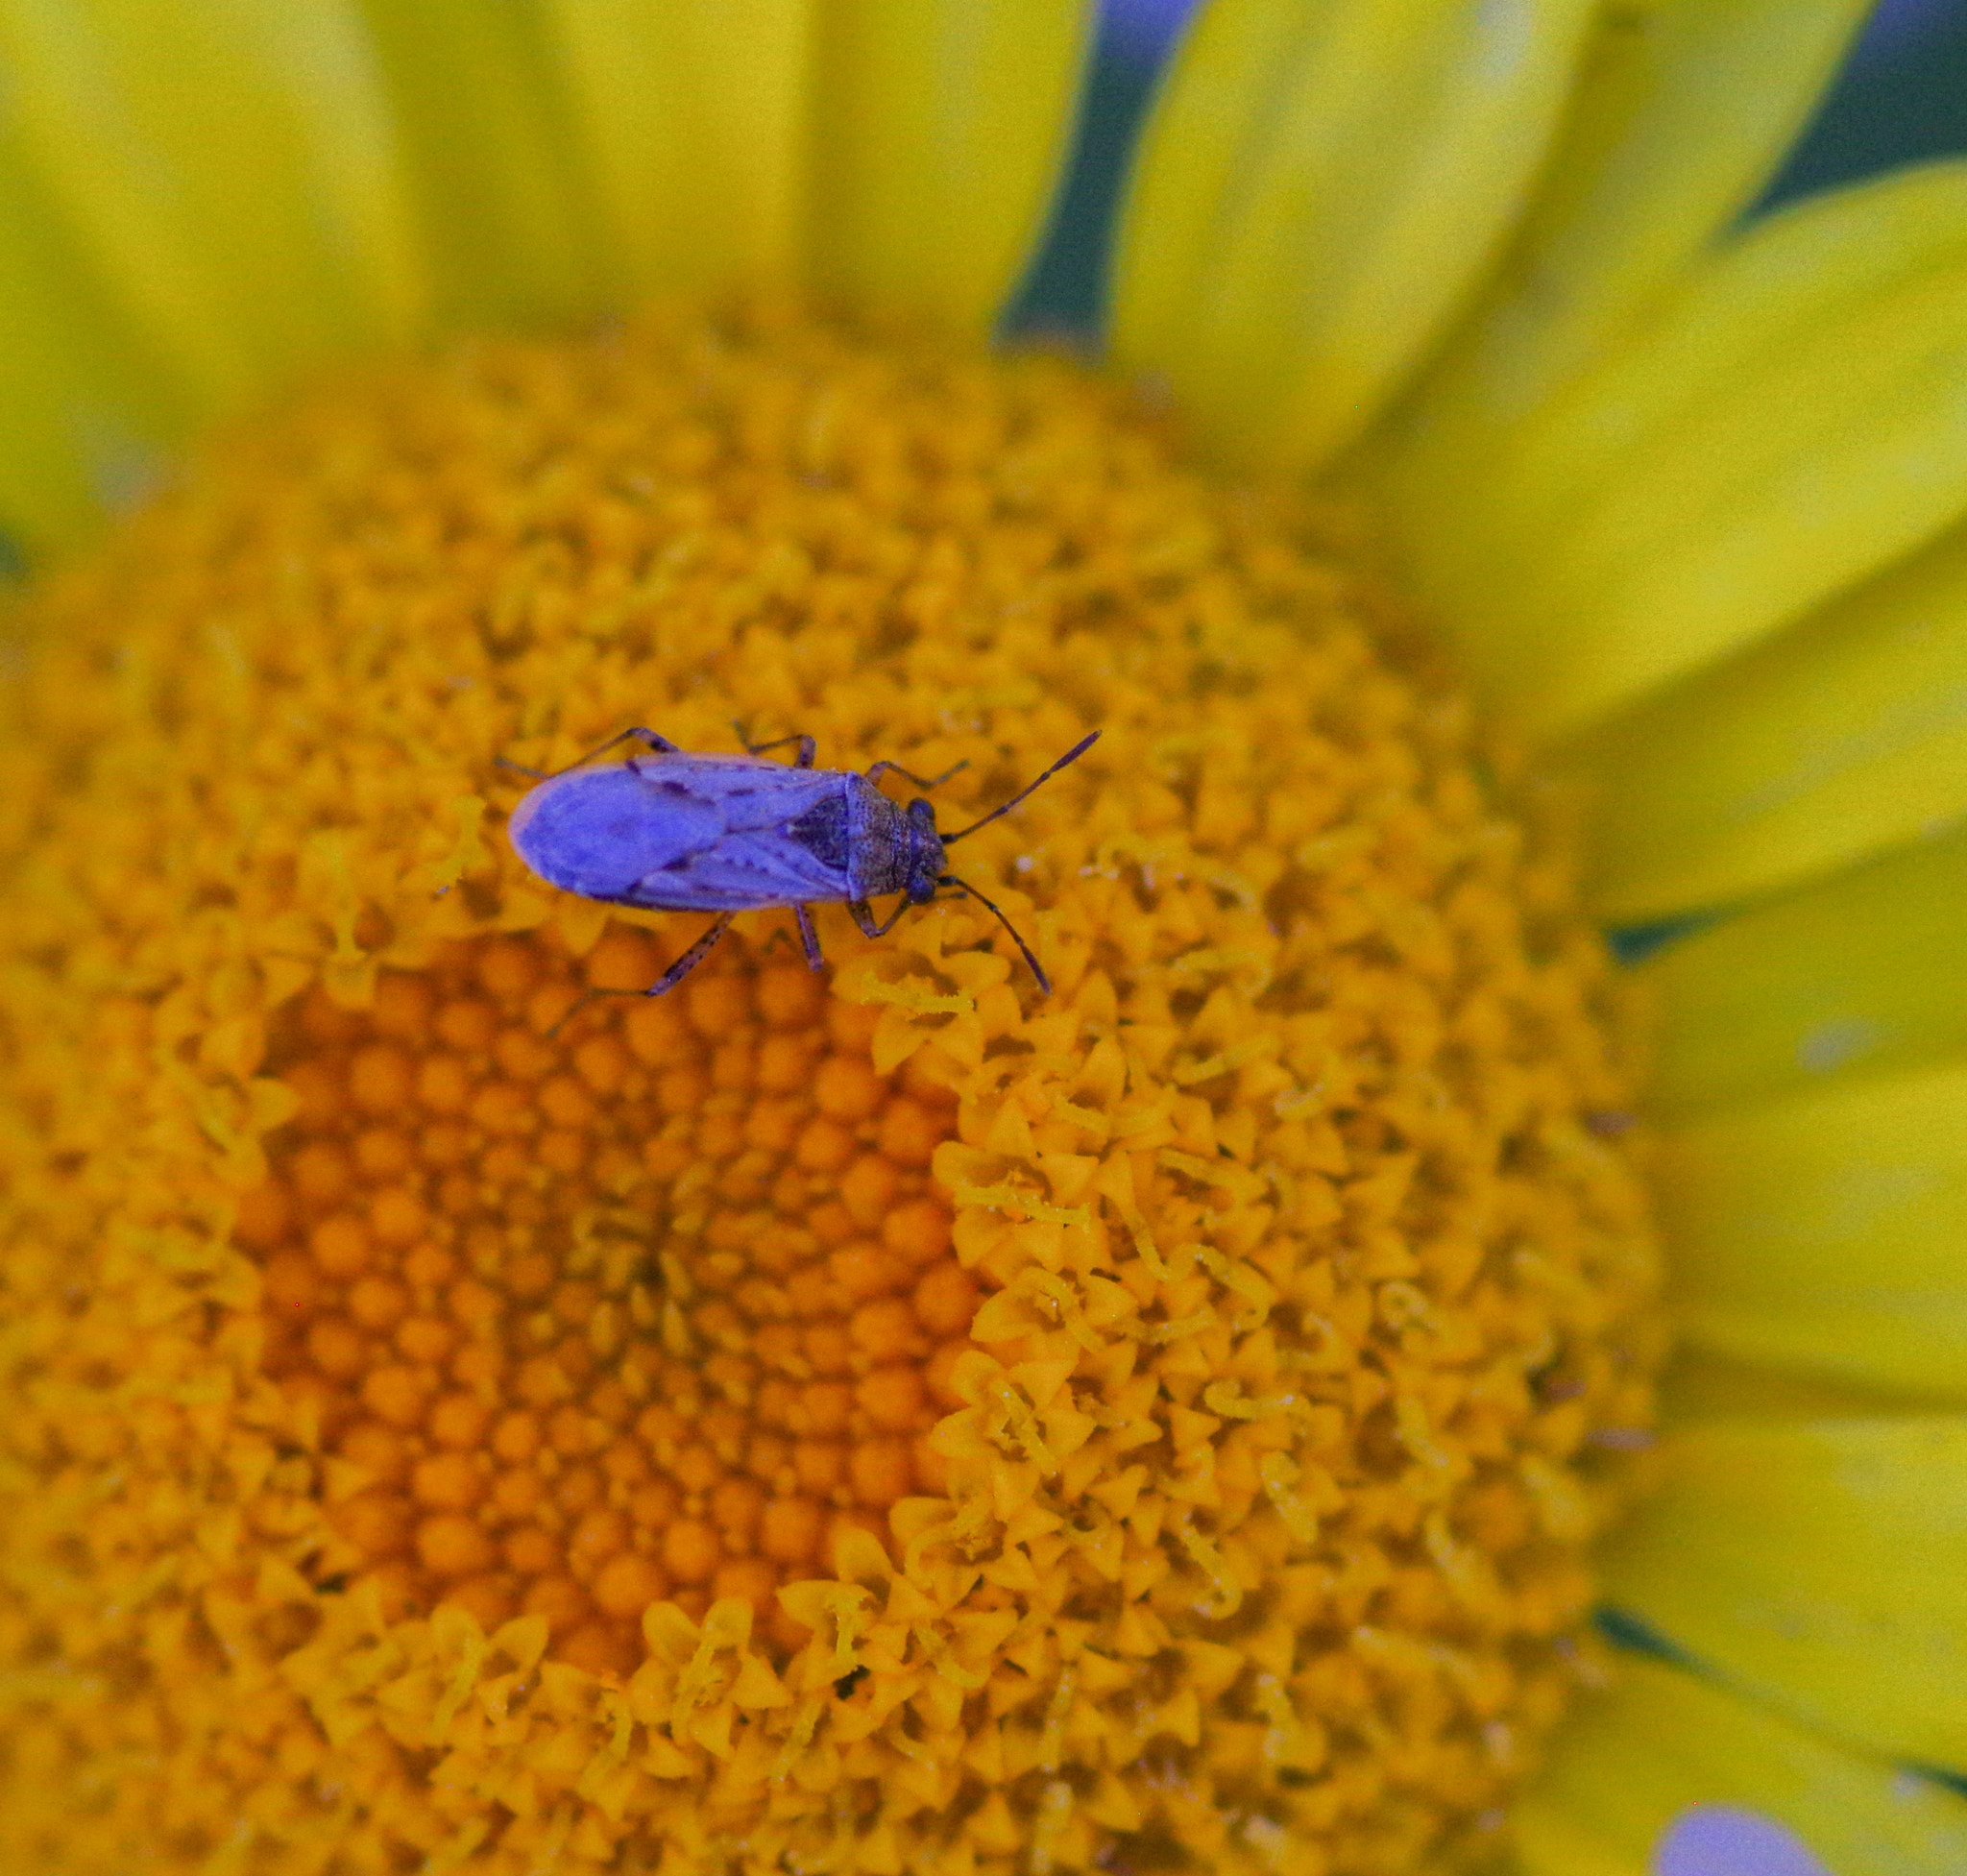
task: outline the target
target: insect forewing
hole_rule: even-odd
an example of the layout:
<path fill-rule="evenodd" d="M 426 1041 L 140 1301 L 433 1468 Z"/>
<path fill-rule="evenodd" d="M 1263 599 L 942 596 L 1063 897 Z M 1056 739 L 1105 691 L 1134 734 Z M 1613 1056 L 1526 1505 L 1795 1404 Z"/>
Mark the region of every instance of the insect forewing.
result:
<path fill-rule="evenodd" d="M 557 775 L 530 791 L 512 812 L 507 832 L 515 849 L 531 869 L 554 885 L 591 898 L 618 900 L 646 875 L 658 873 L 718 841 L 724 825 L 716 805 L 685 788 L 656 786 L 626 765 L 612 765 Z"/>
<path fill-rule="evenodd" d="M 750 758 L 663 754 L 556 776 L 524 796 L 511 817 L 510 838 L 521 858 L 543 879 L 586 897 L 652 909 L 744 910 L 842 896 L 840 877 L 783 835 L 784 826 L 838 791 L 839 776 Z"/>

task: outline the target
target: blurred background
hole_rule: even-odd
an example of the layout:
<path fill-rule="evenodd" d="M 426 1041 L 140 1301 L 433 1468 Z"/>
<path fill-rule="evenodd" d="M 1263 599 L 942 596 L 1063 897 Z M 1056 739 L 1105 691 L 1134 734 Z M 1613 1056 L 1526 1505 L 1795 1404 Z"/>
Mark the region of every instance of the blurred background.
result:
<path fill-rule="evenodd" d="M 1100 21 L 1097 50 L 1081 111 L 1075 158 L 1054 204 L 1047 235 L 1000 323 L 1004 335 L 1097 352 L 1105 312 L 1104 288 L 1114 213 L 1127 160 L 1169 52 L 1198 0 L 1097 0 Z M 1967 0 L 1880 0 L 1820 111 L 1756 210 L 1880 171 L 1944 156 L 1967 154 Z M 0 526 L 0 591 L 28 572 L 25 557 Z M 6 74 L 0 71 L 0 113 L 6 108 Z"/>
<path fill-rule="evenodd" d="M 1771 201 L 1816 190 L 1858 176 L 1931 158 L 1967 152 L 1967 4 L 1960 0 L 1882 0 L 1822 111 L 1771 193 Z"/>
<path fill-rule="evenodd" d="M 1818 116 L 1763 199 L 1761 208 L 1887 168 L 1967 152 L 1967 0 L 1881 0 Z M 1077 162 L 1056 207 L 1051 233 L 1006 318 L 1007 331 L 1088 341 L 1098 330 L 1103 311 L 1101 282 L 1114 202 L 1125 161 L 1163 61 L 1195 0 L 1105 0 L 1100 53 L 1082 111 Z"/>

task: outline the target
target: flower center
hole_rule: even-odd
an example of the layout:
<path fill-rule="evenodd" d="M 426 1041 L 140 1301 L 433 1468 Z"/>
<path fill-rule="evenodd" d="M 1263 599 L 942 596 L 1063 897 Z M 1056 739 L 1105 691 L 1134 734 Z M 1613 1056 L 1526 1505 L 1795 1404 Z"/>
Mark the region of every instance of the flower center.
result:
<path fill-rule="evenodd" d="M 665 1597 L 700 1619 L 716 1597 L 742 1597 L 785 1650 L 808 1637 L 773 1596 L 783 1583 L 823 1572 L 842 1523 L 885 1533 L 891 1505 L 942 1484 L 946 1468 L 922 1436 L 959 1401 L 948 1380 L 981 1294 L 951 1253 L 949 1206 L 927 1174 L 933 1148 L 953 1131 L 954 1096 L 919 1076 L 877 1076 L 867 1057 L 875 1011 L 829 999 L 802 965 L 751 962 L 741 939 L 665 1002 L 592 1003 L 549 1036 L 585 987 L 647 985 L 662 967 L 650 942 L 627 932 L 603 941 L 578 970 L 558 945 L 521 938 L 464 947 L 427 971 L 383 975 L 369 1010 L 342 1011 L 318 994 L 301 1009 L 282 1052 L 303 1106 L 276 1156 L 276 1178 L 245 1196 L 238 1231 L 262 1257 L 270 1373 L 318 1415 L 323 1450 L 347 1463 L 333 1524 L 406 1609 L 456 1602 L 491 1630 L 517 1613 L 544 1615 L 565 1660 L 625 1673 L 641 1659 L 641 1616 Z"/>
<path fill-rule="evenodd" d="M 954 358 L 742 319 L 565 344 L 491 344 L 352 386 L 224 451 L 30 608 L 42 654 L 12 744 L 26 861 L 0 940 L 43 1026 L 20 1031 L 21 1141 L 38 1144 L 5 1283 L 24 1373 L 0 1544 L 33 1686 L 63 1690 L 0 1808 L 54 1805 L 95 1843 L 178 1846 L 159 1866 L 408 1867 L 425 1859 L 782 1869 L 1407 1869 L 1490 1852 L 1502 1807 L 1588 1663 L 1591 1541 L 1628 1491 L 1660 1349 L 1646 1201 L 1630 1154 L 1614 976 L 1544 815 L 1427 664 L 1346 509 L 1209 487 L 1119 398 L 1053 362 Z M 581 996 L 647 987 L 712 913 L 622 911 L 548 889 L 507 847 L 517 763 L 550 771 L 633 723 L 703 754 L 810 733 L 823 768 L 906 764 L 952 828 L 979 818 L 1095 728 L 1098 744 L 952 857 L 1041 959 L 1051 993 L 976 901 L 918 905 L 872 941 L 833 903 L 814 909 L 827 971 L 807 970 L 790 909 L 742 912 L 726 945 L 665 999 Z"/>

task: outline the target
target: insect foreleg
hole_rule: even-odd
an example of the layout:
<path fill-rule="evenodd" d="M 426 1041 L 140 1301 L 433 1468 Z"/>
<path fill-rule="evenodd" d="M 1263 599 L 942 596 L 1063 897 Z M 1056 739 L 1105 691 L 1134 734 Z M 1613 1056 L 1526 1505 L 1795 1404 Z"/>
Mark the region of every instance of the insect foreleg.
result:
<path fill-rule="evenodd" d="M 868 784 L 874 784 L 883 773 L 893 771 L 916 788 L 926 792 L 940 785 L 967 767 L 969 762 L 964 758 L 935 777 L 927 779 L 919 777 L 890 760 L 877 761 L 863 775 Z"/>
<path fill-rule="evenodd" d="M 802 904 L 796 904 L 792 907 L 809 967 L 815 972 L 822 970 L 825 962 L 809 907 Z"/>
<path fill-rule="evenodd" d="M 751 743 L 741 726 L 734 722 L 733 726 L 748 755 L 759 756 L 789 743 L 798 744 L 798 753 L 793 764 L 794 767 L 811 769 L 814 766 L 816 752 L 816 741 L 810 735 L 791 735 L 760 744 Z"/>
<path fill-rule="evenodd" d="M 886 935 L 913 901 L 905 896 L 886 921 L 877 923 L 870 905 L 866 900 L 847 901 L 848 909 L 862 936 L 871 938 L 879 938 Z"/>

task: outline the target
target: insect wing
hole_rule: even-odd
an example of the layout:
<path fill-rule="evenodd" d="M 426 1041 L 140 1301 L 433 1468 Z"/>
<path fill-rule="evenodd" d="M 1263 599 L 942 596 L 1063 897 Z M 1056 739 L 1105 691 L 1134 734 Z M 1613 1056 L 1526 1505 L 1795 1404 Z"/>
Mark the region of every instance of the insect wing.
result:
<path fill-rule="evenodd" d="M 508 839 L 527 867 L 550 884 L 590 898 L 619 902 L 643 880 L 713 844 L 723 836 L 723 821 L 715 800 L 702 797 L 683 776 L 644 772 L 641 765 L 619 764 L 570 771 L 543 782 L 521 800 L 508 821 Z"/>
<path fill-rule="evenodd" d="M 743 757 L 691 758 L 692 786 L 700 801 L 716 803 L 723 830 L 717 841 L 695 848 L 644 876 L 627 902 L 658 909 L 749 910 L 851 897 L 847 877 L 827 856 L 789 830 L 817 812 L 826 819 L 849 778 L 838 771 L 807 770 Z"/>
<path fill-rule="evenodd" d="M 536 788 L 516 807 L 508 826 L 512 845 L 528 866 L 546 882 L 588 898 L 658 910 L 743 910 L 844 896 L 840 876 L 785 833 L 787 825 L 838 794 L 842 778 L 835 772 L 805 770 L 747 757 L 672 755 L 665 753 L 556 776 Z"/>

